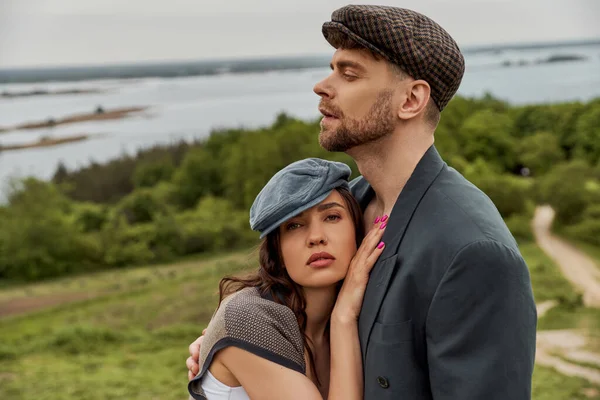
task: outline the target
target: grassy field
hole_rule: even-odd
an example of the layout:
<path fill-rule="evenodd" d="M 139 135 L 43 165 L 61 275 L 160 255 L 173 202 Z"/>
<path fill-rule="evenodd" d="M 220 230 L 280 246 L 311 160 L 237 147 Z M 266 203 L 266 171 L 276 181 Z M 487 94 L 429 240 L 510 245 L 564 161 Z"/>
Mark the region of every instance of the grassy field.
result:
<path fill-rule="evenodd" d="M 84 277 L 64 279 L 57 283 L 41 284 L 29 288 L 9 289 L 17 296 L 28 290 L 49 295 L 62 295 L 63 288 L 79 288 L 80 282 L 87 282 L 86 287 L 98 295 L 91 299 L 28 315 L 8 317 L 0 320 L 0 399 L 30 399 L 42 397 L 49 400 L 68 399 L 187 399 L 185 360 L 189 343 L 196 338 L 209 321 L 217 301 L 217 283 L 221 276 L 249 268 L 248 251 L 230 256 L 205 262 L 191 262 L 163 267 L 141 268 L 129 271 L 98 274 L 97 280 Z"/>
<path fill-rule="evenodd" d="M 537 303 L 548 300 L 556 300 L 561 304 L 576 306 L 581 304 L 581 297 L 564 277 L 558 268 L 550 258 L 533 242 L 520 244 L 520 249 L 523 256 L 526 260 L 529 268 L 535 297 Z"/>
<path fill-rule="evenodd" d="M 0 321 L 0 399 L 25 399 L 42 398 L 46 400 L 155 399 L 187 399 L 185 362 L 188 344 L 197 337 L 210 318 L 217 301 L 216 292 L 218 280 L 225 274 L 243 271 L 252 266 L 255 257 L 246 251 L 196 262 L 191 261 L 170 265 L 109 272 L 60 280 L 53 282 L 0 290 L 0 308 L 31 297 L 51 300 L 53 296 L 87 293 L 88 297 L 78 302 L 58 305 L 53 308 L 22 315 L 5 316 Z M 590 393 L 599 393 L 600 388 L 578 378 L 566 377 L 548 368 L 536 367 L 533 385 L 533 399 L 541 400 L 590 399 Z M 542 299 L 558 298 L 569 288 L 554 271 L 555 267 L 534 245 L 522 245 L 523 252 L 531 267 L 536 296 Z M 565 321 L 560 313 L 556 318 Z"/>

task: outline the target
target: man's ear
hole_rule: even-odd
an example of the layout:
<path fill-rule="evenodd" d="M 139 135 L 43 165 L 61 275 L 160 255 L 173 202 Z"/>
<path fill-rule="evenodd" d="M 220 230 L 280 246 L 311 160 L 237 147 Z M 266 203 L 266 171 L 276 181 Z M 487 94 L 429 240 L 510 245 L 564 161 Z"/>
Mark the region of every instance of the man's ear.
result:
<path fill-rule="evenodd" d="M 415 80 L 408 84 L 407 83 L 405 94 L 403 101 L 399 106 L 397 111 L 399 119 L 406 120 L 411 119 L 423 112 L 426 107 L 430 97 L 431 90 L 429 84 L 423 80 Z"/>

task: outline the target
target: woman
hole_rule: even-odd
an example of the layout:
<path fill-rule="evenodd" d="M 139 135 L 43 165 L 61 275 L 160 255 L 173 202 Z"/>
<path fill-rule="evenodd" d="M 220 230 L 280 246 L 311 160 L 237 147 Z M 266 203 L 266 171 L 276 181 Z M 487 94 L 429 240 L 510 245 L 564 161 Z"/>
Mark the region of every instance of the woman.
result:
<path fill-rule="evenodd" d="M 360 208 L 348 189 L 349 167 L 344 164 L 312 158 L 293 163 L 273 176 L 257 197 L 250 211 L 250 226 L 261 233 L 260 268 L 253 276 L 246 278 L 224 278 L 220 285 L 220 304 L 208 327 L 201 349 L 199 374 L 189 382 L 188 390 L 194 399 L 212 400 L 225 399 L 361 399 L 363 391 L 363 375 L 357 321 L 370 270 L 383 250 L 384 244 L 380 241 L 384 231 L 386 216 L 380 225 L 379 218 L 363 240 L 363 223 Z"/>

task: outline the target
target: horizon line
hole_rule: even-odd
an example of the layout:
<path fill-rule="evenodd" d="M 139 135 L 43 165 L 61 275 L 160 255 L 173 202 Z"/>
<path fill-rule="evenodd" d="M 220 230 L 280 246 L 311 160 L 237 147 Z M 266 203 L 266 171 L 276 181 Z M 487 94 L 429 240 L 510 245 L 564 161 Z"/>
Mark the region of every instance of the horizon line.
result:
<path fill-rule="evenodd" d="M 215 63 L 272 60 L 287 60 L 313 58 L 330 57 L 331 53 L 304 53 L 302 54 L 282 54 L 276 55 L 270 54 L 251 56 L 233 56 L 221 58 L 193 59 L 189 58 L 173 59 L 156 59 L 124 61 L 113 63 L 100 63 L 66 64 L 62 65 L 58 64 L 31 66 L 10 66 L 6 67 L 0 66 L 0 72 L 13 71 L 26 71 L 49 70 L 101 68 L 156 66 L 165 66 L 186 63 Z M 591 38 L 587 38 L 564 40 L 554 40 L 525 42 L 521 43 L 513 42 L 490 44 L 473 44 L 465 46 L 460 46 L 461 50 L 464 54 L 507 50 L 517 50 L 558 47 L 572 47 L 580 45 L 600 45 L 600 37 L 595 37 Z"/>

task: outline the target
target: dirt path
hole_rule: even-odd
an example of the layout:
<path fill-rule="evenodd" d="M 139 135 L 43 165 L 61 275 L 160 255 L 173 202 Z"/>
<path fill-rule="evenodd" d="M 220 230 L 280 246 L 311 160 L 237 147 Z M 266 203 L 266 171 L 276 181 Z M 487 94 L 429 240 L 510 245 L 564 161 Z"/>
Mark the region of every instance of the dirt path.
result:
<path fill-rule="evenodd" d="M 545 331 L 538 332 L 537 338 L 536 363 L 553 368 L 564 375 L 581 377 L 593 383 L 600 384 L 600 368 L 600 354 L 598 354 L 583 350 L 586 345 L 587 339 L 577 331 L 563 330 Z M 596 368 L 576 364 L 578 363 L 596 365 Z"/>
<path fill-rule="evenodd" d="M 600 270 L 588 256 L 576 248 L 551 233 L 550 229 L 554 216 L 554 212 L 550 206 L 540 206 L 536 210 L 532 225 L 538 246 L 557 264 L 566 278 L 579 290 L 583 293 L 583 303 L 589 307 L 600 307 Z M 536 356 L 536 363 L 544 366 L 553 368 L 564 375 L 580 377 L 600 385 L 600 354 L 587 350 L 587 338 L 583 333 L 573 330 L 553 330 L 551 331 L 538 331 L 537 335 Z M 556 305 L 552 300 L 538 304 L 538 318 L 543 317 L 546 312 Z M 594 393 L 589 397 L 595 397 L 599 393 Z"/>
<path fill-rule="evenodd" d="M 13 299 L 3 303 L 0 303 L 0 318 L 48 308 L 93 298 L 94 294 L 85 292 L 83 293 L 74 293 L 51 295 L 27 298 L 21 298 Z"/>
<path fill-rule="evenodd" d="M 583 302 L 585 306 L 590 307 L 600 308 L 600 269 L 591 258 L 578 249 L 554 235 L 549 231 L 554 217 L 554 212 L 550 206 L 540 206 L 536 210 L 532 226 L 533 228 L 537 243 L 542 250 L 556 262 L 565 277 L 577 288 L 583 293 Z"/>
<path fill-rule="evenodd" d="M 549 310 L 555 307 L 559 303 L 555 300 L 548 300 L 537 304 L 537 309 L 538 319 L 543 317 Z"/>

